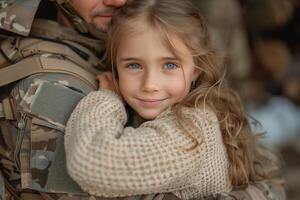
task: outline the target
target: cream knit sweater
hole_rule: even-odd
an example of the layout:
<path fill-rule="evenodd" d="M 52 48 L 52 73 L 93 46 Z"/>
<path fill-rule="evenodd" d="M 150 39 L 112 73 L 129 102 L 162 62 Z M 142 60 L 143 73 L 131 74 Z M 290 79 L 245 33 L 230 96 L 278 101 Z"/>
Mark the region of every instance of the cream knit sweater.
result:
<path fill-rule="evenodd" d="M 108 90 L 100 90 L 91 93 L 80 102 L 72 114 L 66 128 L 65 145 L 68 173 L 85 190 L 91 194 L 99 196 L 109 197 L 128 196 L 140 194 L 171 192 L 183 199 L 194 199 L 211 194 L 221 192 L 227 192 L 231 190 L 231 186 L 228 176 L 228 161 L 226 151 L 215 114 L 210 111 L 202 109 L 186 108 L 184 113 L 198 129 L 192 127 L 189 131 L 195 135 L 198 140 L 203 142 L 192 151 L 185 151 L 179 148 L 187 148 L 191 146 L 191 140 L 185 136 L 177 124 L 173 115 L 169 109 L 162 113 L 154 120 L 143 123 L 139 128 L 124 127 L 127 117 L 123 103 L 118 95 Z"/>

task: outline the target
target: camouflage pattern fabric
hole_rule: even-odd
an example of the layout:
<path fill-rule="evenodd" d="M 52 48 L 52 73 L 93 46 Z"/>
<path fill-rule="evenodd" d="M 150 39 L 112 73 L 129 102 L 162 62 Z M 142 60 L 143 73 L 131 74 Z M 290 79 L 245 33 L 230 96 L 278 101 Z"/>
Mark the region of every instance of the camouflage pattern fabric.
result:
<path fill-rule="evenodd" d="M 15 155 L 15 162 L 20 170 L 21 188 L 26 188 L 38 191 L 61 193 L 66 192 L 73 194 L 84 194 L 74 181 L 67 175 L 64 160 L 64 149 L 63 144 L 64 128 L 65 124 L 63 124 L 58 120 L 61 115 L 56 115 L 50 117 L 43 114 L 44 109 L 49 110 L 57 110 L 69 114 L 78 101 L 91 90 L 80 92 L 87 87 L 76 88 L 75 90 L 69 88 L 70 85 L 74 86 L 81 82 L 78 79 L 68 75 L 58 74 L 51 74 L 47 75 L 42 74 L 29 77 L 19 83 L 12 92 L 12 97 L 17 104 L 17 109 L 21 115 L 18 121 L 18 133 L 20 139 L 17 143 L 15 153 L 19 153 L 19 157 Z M 65 102 L 71 103 L 71 97 L 76 100 L 68 111 L 66 108 Z M 74 91 L 74 96 L 71 95 L 69 99 L 65 99 L 67 94 Z M 53 91 L 57 91 L 57 96 L 52 95 Z M 41 106 L 40 109 L 36 107 Z"/>
<path fill-rule="evenodd" d="M 34 17 L 35 14 L 37 10 L 40 0 L 1 0 L 0 3 L 0 29 L 6 30 L 12 32 L 22 35 L 26 36 L 29 34 Z"/>
<path fill-rule="evenodd" d="M 6 87 L 0 88 L 0 90 L 5 92 L 13 103 L 17 116 L 17 120 L 10 120 L 0 119 L 1 130 L 0 145 L 0 165 L 6 181 L 7 192 L 6 195 L 22 196 L 23 189 L 37 192 L 58 193 L 62 193 L 70 195 L 83 195 L 87 196 L 73 180 L 69 177 L 65 167 L 64 142 L 64 127 L 69 115 L 80 99 L 85 95 L 95 89 L 81 80 L 71 75 L 56 73 L 44 73 L 30 76 L 19 81 L 9 93 Z M 96 40 L 90 45 L 92 40 L 79 35 L 80 43 L 76 44 L 76 48 L 82 50 L 88 55 L 94 54 L 85 47 L 90 47 L 94 51 L 101 48 L 94 48 Z M 54 59 L 68 61 L 73 63 L 80 62 L 78 59 L 67 58 L 64 56 L 48 52 L 44 53 L 40 52 L 40 56 L 49 56 Z M 74 39 L 76 33 L 69 31 L 64 31 L 63 36 L 58 29 L 53 38 L 57 38 L 57 34 L 66 38 Z M 45 27 L 41 26 L 35 27 L 36 35 L 41 34 L 45 37 L 44 32 L 40 32 L 36 29 L 55 26 L 56 30 L 61 27 L 54 25 L 45 23 Z M 89 64 L 92 69 L 100 60 L 96 60 L 90 56 Z M 17 61 L 24 59 L 17 52 L 11 59 Z M 95 68 L 94 73 L 100 73 Z M 31 196 L 25 192 L 24 196 Z M 23 50 L 18 48 L 19 52 Z M 11 37 L 9 40 L 14 41 Z M 2 62 L 7 65 L 7 62 Z M 2 99 L 5 95 L 1 96 Z"/>

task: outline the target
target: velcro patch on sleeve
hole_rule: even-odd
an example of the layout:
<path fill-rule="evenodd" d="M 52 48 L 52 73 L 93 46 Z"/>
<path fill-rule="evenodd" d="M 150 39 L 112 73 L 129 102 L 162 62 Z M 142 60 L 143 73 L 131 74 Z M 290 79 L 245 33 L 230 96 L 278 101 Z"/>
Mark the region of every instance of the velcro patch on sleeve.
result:
<path fill-rule="evenodd" d="M 30 109 L 32 113 L 36 114 L 41 117 L 50 119 L 63 125 L 66 125 L 68 119 L 71 113 L 76 106 L 79 101 L 83 98 L 84 94 L 78 92 L 62 85 L 52 83 L 48 82 L 43 82 L 39 87 L 34 95 L 33 101 L 31 103 Z"/>

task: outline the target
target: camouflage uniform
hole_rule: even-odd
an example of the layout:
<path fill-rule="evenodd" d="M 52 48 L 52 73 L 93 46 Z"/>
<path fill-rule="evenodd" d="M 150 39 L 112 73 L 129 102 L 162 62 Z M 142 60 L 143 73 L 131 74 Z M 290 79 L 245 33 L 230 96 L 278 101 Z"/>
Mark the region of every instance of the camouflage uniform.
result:
<path fill-rule="evenodd" d="M 28 37 L 12 36 L 5 36 L 0 45 L 0 92 L 1 103 L 0 110 L 0 160 L 1 173 L 0 178 L 0 199 L 21 199 L 70 200 L 100 200 L 104 198 L 90 196 L 81 190 L 75 182 L 68 176 L 65 165 L 64 144 L 64 128 L 69 115 L 76 104 L 81 98 L 96 88 L 94 77 L 99 71 L 95 69 L 102 64 L 95 54 L 103 52 L 103 41 L 87 38 L 70 29 L 60 26 L 56 23 L 43 20 L 33 20 L 33 16 L 40 2 L 36 0 L 9 0 L 0 2 L 0 28 Z M 224 199 L 239 199 L 252 200 L 256 199 L 267 200 L 284 199 L 280 192 L 282 188 L 281 182 L 271 181 L 265 181 L 241 190 L 236 190 L 231 193 L 217 194 L 207 198 L 211 200 Z M 173 194 L 152 194 L 116 199 L 139 200 L 165 200 L 178 199 Z M 10 83 L 11 68 L 17 68 L 13 77 L 14 82 Z M 38 66 L 35 73 L 29 70 L 33 66 Z M 16 12 L 21 15 L 13 14 Z M 39 71 L 42 66 L 43 70 Z"/>

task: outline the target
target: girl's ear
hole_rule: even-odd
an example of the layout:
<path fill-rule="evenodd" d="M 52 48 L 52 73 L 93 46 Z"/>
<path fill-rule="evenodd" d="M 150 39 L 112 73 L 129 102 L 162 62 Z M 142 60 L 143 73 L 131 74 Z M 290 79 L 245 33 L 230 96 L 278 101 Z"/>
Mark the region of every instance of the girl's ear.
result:
<path fill-rule="evenodd" d="M 193 81 L 197 81 L 195 80 L 201 75 L 199 74 L 203 73 L 201 69 L 197 66 L 194 67 L 194 72 L 192 78 Z"/>

